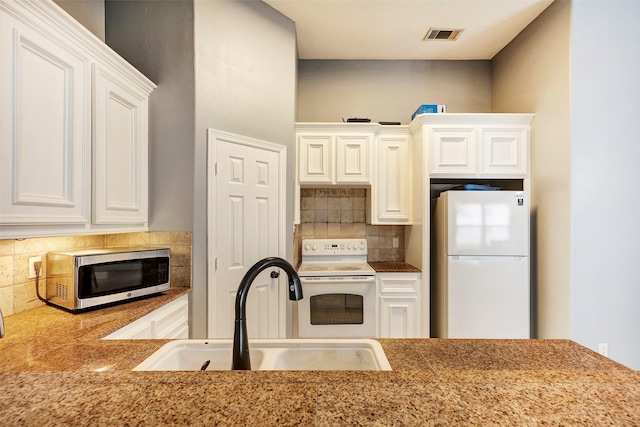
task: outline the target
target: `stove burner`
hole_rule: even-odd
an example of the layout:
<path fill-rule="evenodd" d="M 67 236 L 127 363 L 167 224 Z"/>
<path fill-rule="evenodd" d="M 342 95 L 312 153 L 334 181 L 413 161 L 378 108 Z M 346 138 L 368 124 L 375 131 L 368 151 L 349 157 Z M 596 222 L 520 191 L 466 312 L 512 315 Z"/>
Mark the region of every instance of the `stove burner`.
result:
<path fill-rule="evenodd" d="M 327 267 L 321 266 L 308 266 L 304 267 L 305 272 L 306 271 L 322 271 L 327 270 Z"/>

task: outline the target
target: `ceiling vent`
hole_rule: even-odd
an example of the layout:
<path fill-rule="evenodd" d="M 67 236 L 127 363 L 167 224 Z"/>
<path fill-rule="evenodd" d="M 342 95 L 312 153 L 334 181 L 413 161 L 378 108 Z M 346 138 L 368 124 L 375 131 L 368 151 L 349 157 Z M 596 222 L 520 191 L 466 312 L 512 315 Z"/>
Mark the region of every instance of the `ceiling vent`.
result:
<path fill-rule="evenodd" d="M 430 28 L 427 32 L 423 39 L 423 41 L 443 40 L 454 41 L 458 38 L 461 33 L 462 33 L 463 29 L 439 28 Z"/>

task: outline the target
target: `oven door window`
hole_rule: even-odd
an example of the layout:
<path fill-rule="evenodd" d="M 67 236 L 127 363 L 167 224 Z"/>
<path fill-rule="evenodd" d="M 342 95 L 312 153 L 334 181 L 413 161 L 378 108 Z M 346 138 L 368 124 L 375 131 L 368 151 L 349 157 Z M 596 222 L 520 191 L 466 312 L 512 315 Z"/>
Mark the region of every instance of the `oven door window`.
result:
<path fill-rule="evenodd" d="M 349 325 L 364 324 L 364 309 L 363 296 L 359 295 L 340 293 L 334 293 L 332 294 L 323 294 L 310 297 L 310 320 L 312 325 Z"/>

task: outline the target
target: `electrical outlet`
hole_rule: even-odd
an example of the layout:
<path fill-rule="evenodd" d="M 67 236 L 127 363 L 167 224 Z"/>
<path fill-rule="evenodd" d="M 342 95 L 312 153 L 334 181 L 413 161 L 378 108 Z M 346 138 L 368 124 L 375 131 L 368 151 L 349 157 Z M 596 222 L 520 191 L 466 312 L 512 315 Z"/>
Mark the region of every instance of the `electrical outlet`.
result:
<path fill-rule="evenodd" d="M 608 357 L 608 344 L 606 343 L 599 343 L 598 346 L 598 353 L 606 357 L 607 355 Z"/>
<path fill-rule="evenodd" d="M 29 267 L 28 278 L 31 279 L 36 278 L 36 273 L 35 268 L 34 266 L 35 262 L 42 262 L 42 257 L 40 256 L 36 256 L 38 257 L 30 257 L 29 260 Z"/>
<path fill-rule="evenodd" d="M 392 242 L 393 246 L 393 248 L 398 248 L 399 246 L 399 238 L 393 238 Z"/>

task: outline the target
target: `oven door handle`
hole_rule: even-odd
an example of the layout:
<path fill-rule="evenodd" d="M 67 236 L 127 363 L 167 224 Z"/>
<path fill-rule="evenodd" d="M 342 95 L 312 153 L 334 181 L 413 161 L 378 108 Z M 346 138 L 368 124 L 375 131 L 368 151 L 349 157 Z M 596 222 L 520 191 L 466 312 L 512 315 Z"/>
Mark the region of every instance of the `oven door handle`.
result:
<path fill-rule="evenodd" d="M 341 276 L 339 277 L 301 277 L 301 283 L 304 287 L 304 284 L 330 284 L 353 283 L 375 283 L 375 276 Z"/>

